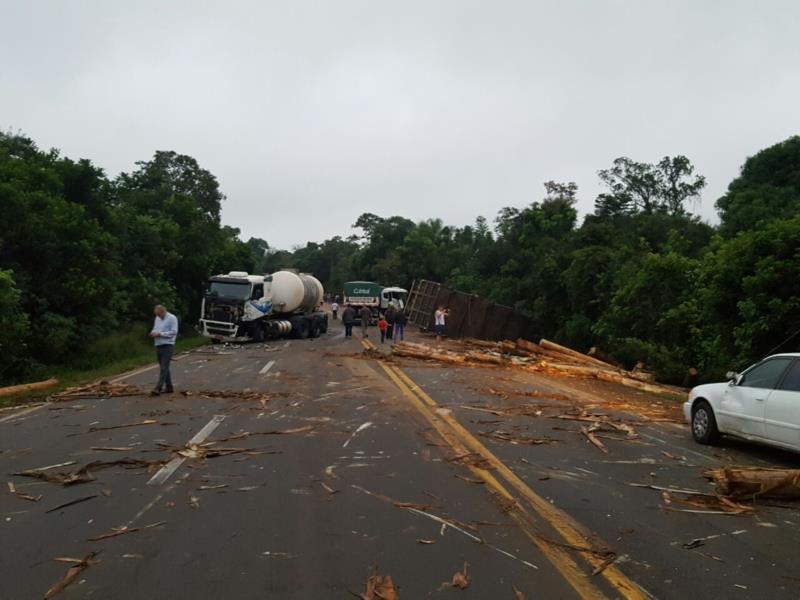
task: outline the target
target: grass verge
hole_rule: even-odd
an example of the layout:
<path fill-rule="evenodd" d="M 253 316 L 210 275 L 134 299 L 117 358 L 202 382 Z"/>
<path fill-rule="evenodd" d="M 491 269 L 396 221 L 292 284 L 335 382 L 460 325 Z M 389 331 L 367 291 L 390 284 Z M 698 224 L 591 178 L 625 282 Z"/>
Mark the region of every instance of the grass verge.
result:
<path fill-rule="evenodd" d="M 4 397 L 0 397 L 0 408 L 44 400 L 51 395 L 68 387 L 84 384 L 100 379 L 106 379 L 136 368 L 155 362 L 155 353 L 151 342 L 135 340 L 132 344 L 128 333 L 108 337 L 97 347 L 91 349 L 81 360 L 79 366 L 69 367 L 59 366 L 47 370 L 47 375 L 41 379 L 52 377 L 59 379 L 59 385 L 50 389 L 27 392 Z M 176 346 L 176 353 L 186 351 L 209 343 L 209 339 L 196 334 L 179 336 Z"/>

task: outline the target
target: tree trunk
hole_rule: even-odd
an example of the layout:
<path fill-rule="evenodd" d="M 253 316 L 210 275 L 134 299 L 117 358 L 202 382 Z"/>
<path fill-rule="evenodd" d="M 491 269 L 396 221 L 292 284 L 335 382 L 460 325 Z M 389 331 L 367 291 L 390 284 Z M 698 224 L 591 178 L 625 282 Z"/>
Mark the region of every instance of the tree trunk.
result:
<path fill-rule="evenodd" d="M 58 379 L 52 378 L 47 380 L 26 384 L 11 386 L 0 388 L 0 396 L 6 396 L 31 391 L 46 389 L 57 386 L 59 382 Z"/>
<path fill-rule="evenodd" d="M 773 469 L 753 467 L 723 467 L 723 468 L 707 470 L 703 475 L 714 482 L 720 494 L 734 498 L 742 499 L 746 498 L 755 499 L 760 497 L 779 499 L 800 499 L 800 469 Z"/>

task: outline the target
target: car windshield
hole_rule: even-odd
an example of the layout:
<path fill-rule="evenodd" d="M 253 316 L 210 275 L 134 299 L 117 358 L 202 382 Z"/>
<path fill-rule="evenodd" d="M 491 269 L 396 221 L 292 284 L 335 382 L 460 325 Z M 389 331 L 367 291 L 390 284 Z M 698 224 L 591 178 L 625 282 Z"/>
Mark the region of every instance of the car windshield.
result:
<path fill-rule="evenodd" d="M 250 298 L 250 285 L 247 283 L 240 283 L 218 282 L 211 282 L 209 293 L 220 297 L 240 299 L 241 300 L 245 300 Z"/>

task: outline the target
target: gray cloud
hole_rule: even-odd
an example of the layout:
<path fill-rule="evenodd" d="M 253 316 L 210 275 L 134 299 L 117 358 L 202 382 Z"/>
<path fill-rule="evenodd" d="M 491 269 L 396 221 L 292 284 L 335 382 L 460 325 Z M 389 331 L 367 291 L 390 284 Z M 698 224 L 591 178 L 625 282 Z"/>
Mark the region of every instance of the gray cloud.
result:
<path fill-rule="evenodd" d="M 481 2 L 453 1 L 221 2 L 79 2 L 7 0 L 0 5 L 2 68 L 0 72 L 0 125 L 19 128 L 46 147 L 55 146 L 71 157 L 88 157 L 115 175 L 162 148 L 190 154 L 218 176 L 227 196 L 223 221 L 281 247 L 348 233 L 359 213 L 402 214 L 414 220 L 437 216 L 452 224 L 468 224 L 479 214 L 492 218 L 501 206 L 522 205 L 541 198 L 545 179 L 574 180 L 580 185 L 580 210 L 588 212 L 599 189 L 595 173 L 621 154 L 652 162 L 667 154 L 686 153 L 710 182 L 698 211 L 704 218 L 714 219 L 713 204 L 748 155 L 799 131 L 800 39 L 796 34 L 800 5 L 793 1 L 643 1 Z"/>

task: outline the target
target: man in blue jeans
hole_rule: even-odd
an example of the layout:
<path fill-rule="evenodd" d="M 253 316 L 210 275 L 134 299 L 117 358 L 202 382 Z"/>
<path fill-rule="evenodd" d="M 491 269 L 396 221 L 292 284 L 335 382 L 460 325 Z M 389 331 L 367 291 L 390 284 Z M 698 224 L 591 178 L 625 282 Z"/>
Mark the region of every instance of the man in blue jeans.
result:
<path fill-rule="evenodd" d="M 158 382 L 151 395 L 158 396 L 163 389 L 165 393 L 174 393 L 170 370 L 170 366 L 178 331 L 178 321 L 176 316 L 168 312 L 165 307 L 159 304 L 154 307 L 155 321 L 149 336 L 154 339 L 157 358 L 160 369 Z"/>

